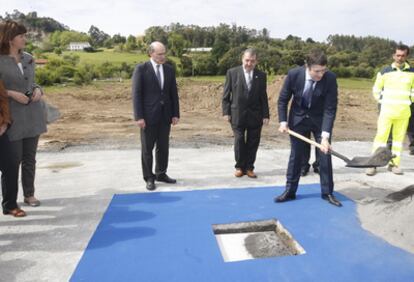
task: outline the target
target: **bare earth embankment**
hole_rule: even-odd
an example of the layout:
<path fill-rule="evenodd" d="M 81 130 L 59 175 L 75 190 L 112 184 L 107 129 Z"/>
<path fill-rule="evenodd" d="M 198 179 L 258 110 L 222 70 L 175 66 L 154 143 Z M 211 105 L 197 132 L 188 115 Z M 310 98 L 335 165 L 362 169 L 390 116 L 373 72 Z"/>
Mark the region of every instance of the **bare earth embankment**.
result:
<path fill-rule="evenodd" d="M 47 100 L 60 109 L 62 116 L 60 120 L 49 126 L 49 132 L 42 137 L 43 144 L 52 149 L 85 144 L 127 146 L 133 144 L 138 144 L 138 130 L 133 121 L 132 114 L 130 82 L 112 83 L 101 82 L 93 85 L 81 87 L 63 87 L 55 88 L 47 96 Z M 186 80 L 179 80 L 179 90 L 181 113 L 181 123 L 172 130 L 172 146 L 201 146 L 215 144 L 232 144 L 232 133 L 228 123 L 221 118 L 221 99 L 223 87 L 223 83 Z M 376 105 L 369 92 L 358 90 L 340 90 L 339 105 L 334 134 L 334 141 L 349 140 L 371 140 L 375 134 L 376 120 Z M 262 145 L 269 146 L 288 145 L 288 137 L 277 132 L 278 121 L 276 105 L 283 78 L 278 76 L 268 87 L 269 104 L 271 113 L 271 122 L 269 126 L 263 128 Z"/>

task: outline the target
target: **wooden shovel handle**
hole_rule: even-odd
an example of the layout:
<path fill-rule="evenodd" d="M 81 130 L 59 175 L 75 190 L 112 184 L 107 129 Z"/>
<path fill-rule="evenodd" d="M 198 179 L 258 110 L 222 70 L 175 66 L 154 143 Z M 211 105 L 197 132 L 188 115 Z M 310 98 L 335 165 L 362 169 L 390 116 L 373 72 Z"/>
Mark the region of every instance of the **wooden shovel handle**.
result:
<path fill-rule="evenodd" d="M 324 148 L 323 147 L 322 145 L 304 136 L 293 131 L 289 129 L 288 128 L 288 133 L 293 136 L 315 146 L 320 149 Z"/>
<path fill-rule="evenodd" d="M 288 128 L 288 133 L 293 136 L 315 146 L 316 147 L 320 149 L 324 148 L 323 147 L 322 145 L 304 136 L 293 131 L 289 129 Z M 328 151 L 333 155 L 341 159 L 347 163 L 351 162 L 350 161 L 350 159 L 343 155 L 331 149 Z"/>

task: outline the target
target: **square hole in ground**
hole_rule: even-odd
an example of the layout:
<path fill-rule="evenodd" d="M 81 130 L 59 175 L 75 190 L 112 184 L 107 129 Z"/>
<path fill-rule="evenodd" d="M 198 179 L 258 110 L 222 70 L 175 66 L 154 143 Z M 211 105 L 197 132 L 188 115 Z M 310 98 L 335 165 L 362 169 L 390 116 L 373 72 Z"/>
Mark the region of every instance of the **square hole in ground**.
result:
<path fill-rule="evenodd" d="M 267 220 L 223 224 L 213 224 L 213 230 L 223 258 L 225 262 L 229 262 L 268 257 L 296 255 L 305 254 L 305 250 L 301 246 L 282 225 L 279 221 L 275 219 Z"/>

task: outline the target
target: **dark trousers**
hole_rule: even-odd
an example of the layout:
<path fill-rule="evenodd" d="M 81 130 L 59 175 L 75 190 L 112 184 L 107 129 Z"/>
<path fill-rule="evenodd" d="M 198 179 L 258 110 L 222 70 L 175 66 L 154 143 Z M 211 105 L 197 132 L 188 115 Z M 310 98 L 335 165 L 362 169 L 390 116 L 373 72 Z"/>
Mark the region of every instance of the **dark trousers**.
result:
<path fill-rule="evenodd" d="M 234 135 L 234 148 L 235 158 L 236 162 L 235 167 L 243 170 L 253 170 L 257 152 L 260 142 L 261 132 L 262 126 L 252 128 L 246 127 L 238 127 L 232 126 L 233 131 Z"/>
<path fill-rule="evenodd" d="M 304 151 L 306 146 L 305 142 L 293 136 L 290 136 L 291 150 L 287 172 L 287 180 L 286 187 L 290 194 L 296 194 L 300 177 Z M 319 155 L 321 194 L 332 194 L 334 187 L 331 155 L 329 154 L 320 153 Z M 308 136 L 312 133 L 315 138 L 316 142 L 321 143 L 321 130 L 308 118 L 306 118 L 291 129 L 304 136 Z"/>
<path fill-rule="evenodd" d="M 26 138 L 19 140 L 10 142 L 12 155 L 11 162 L 12 168 L 19 170 L 21 164 L 21 176 L 23 192 L 25 197 L 29 197 L 34 196 L 35 189 L 34 185 L 35 179 L 36 159 L 36 155 L 39 137 L 40 136 L 35 136 L 37 137 Z M 2 176 L 2 184 L 5 180 Z"/>
<path fill-rule="evenodd" d="M 0 136 L 0 170 L 2 174 L 1 178 L 2 178 L 1 184 L 3 197 L 2 204 L 3 211 L 7 211 L 12 210 L 18 207 L 17 203 L 18 183 L 18 167 L 12 165 L 12 155 L 11 146 L 10 142 L 6 133 Z"/>
<path fill-rule="evenodd" d="M 309 160 L 310 160 L 311 152 L 311 145 L 309 144 L 305 144 L 305 149 L 302 162 L 302 170 L 308 171 L 310 167 Z M 318 148 L 315 148 L 315 160 L 312 164 L 312 166 L 315 170 L 315 168 L 319 169 L 319 156 L 320 152 Z M 309 136 L 304 136 L 308 138 L 310 138 L 311 137 L 309 133 Z M 314 138 L 315 139 L 316 139 L 315 135 Z"/>
<path fill-rule="evenodd" d="M 169 138 L 171 126 L 172 125 L 160 122 L 159 124 L 155 125 L 148 125 L 143 129 L 141 129 L 141 157 L 143 177 L 146 182 L 149 179 L 155 179 L 155 176 L 161 174 L 166 173 L 168 167 L 169 149 Z M 152 171 L 153 165 L 153 149 L 156 144 L 155 157 L 156 161 L 155 170 L 155 175 Z"/>

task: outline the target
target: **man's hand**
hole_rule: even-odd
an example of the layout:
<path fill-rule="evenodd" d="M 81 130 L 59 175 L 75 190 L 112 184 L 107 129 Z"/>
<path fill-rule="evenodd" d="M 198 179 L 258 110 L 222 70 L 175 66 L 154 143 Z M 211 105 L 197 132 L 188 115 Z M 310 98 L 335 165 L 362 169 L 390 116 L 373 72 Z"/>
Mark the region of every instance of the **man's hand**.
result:
<path fill-rule="evenodd" d="M 177 117 L 173 117 L 172 120 L 172 125 L 174 126 L 178 124 L 179 120 L 179 118 Z"/>
<path fill-rule="evenodd" d="M 268 118 L 264 118 L 263 120 L 263 124 L 266 125 L 270 124 L 269 123 L 269 119 Z"/>
<path fill-rule="evenodd" d="M 288 129 L 287 123 L 280 123 L 279 132 L 284 133 L 288 133 L 289 127 Z"/>
<path fill-rule="evenodd" d="M 321 151 L 326 154 L 328 154 L 331 149 L 331 144 L 330 146 L 329 139 L 327 138 L 322 138 L 321 143 L 322 146 Z"/>
<path fill-rule="evenodd" d="M 35 88 L 33 92 L 32 101 L 35 102 L 39 101 L 41 98 L 43 94 L 41 90 L 39 89 L 41 88 Z"/>
<path fill-rule="evenodd" d="M 229 115 L 223 115 L 223 119 L 228 122 L 232 121 L 231 120 L 231 116 Z"/>
<path fill-rule="evenodd" d="M 136 121 L 137 126 L 140 128 L 144 129 L 146 126 L 145 120 L 144 119 L 140 119 Z"/>
<path fill-rule="evenodd" d="M 0 136 L 2 136 L 5 132 L 7 129 L 7 124 L 2 124 L 0 127 Z"/>
<path fill-rule="evenodd" d="M 22 104 L 28 104 L 30 100 L 25 94 L 20 92 L 11 90 L 7 90 L 7 95 L 14 100 Z"/>

